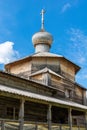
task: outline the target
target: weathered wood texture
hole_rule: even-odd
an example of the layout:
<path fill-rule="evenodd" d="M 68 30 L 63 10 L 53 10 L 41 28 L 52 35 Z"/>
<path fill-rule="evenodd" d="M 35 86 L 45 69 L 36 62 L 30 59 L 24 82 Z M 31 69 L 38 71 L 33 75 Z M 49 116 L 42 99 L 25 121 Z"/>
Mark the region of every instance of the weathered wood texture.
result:
<path fill-rule="evenodd" d="M 21 105 L 20 100 L 14 99 L 15 98 L 0 97 L 0 118 L 7 119 L 19 119 L 21 122 L 21 118 L 25 120 L 26 121 L 39 121 L 46 122 L 47 118 L 47 106 L 42 104 L 30 102 L 26 101 L 24 105 L 24 116 L 22 111 L 22 114 L 20 108 Z M 15 107 L 15 112 L 14 110 Z"/>
<path fill-rule="evenodd" d="M 31 81 L 22 79 L 11 75 L 7 74 L 0 73 L 0 84 L 2 84 L 13 88 L 17 88 L 31 92 L 32 92 L 43 95 L 53 97 L 60 98 L 66 100 L 71 100 L 78 103 L 82 104 L 86 103 L 86 96 L 85 92 L 86 93 L 85 89 L 83 89 L 79 86 L 67 80 L 63 80 L 53 77 L 53 80 L 47 84 L 48 86 L 43 85 L 36 83 L 35 83 Z M 67 93 L 65 92 L 68 91 L 68 95 L 69 95 L 67 99 L 66 95 Z"/>
<path fill-rule="evenodd" d="M 13 118 L 14 119 L 18 119 L 18 115 L 19 108 L 20 103 L 19 100 L 13 99 L 15 98 L 9 98 L 5 97 L 1 96 L 3 97 L 0 96 L 0 118 L 6 118 L 4 119 L 8 118 L 7 119 Z M 17 110 L 18 110 L 17 112 L 15 111 L 14 113 L 14 109 Z M 14 114 L 12 112 L 13 110 Z M 15 117 L 14 115 L 15 113 Z M 12 111 L 11 112 L 11 110 L 12 110 Z"/>
<path fill-rule="evenodd" d="M 76 70 L 75 65 L 70 62 L 69 61 L 62 58 L 58 58 L 57 56 L 57 58 L 49 57 L 50 58 L 44 57 L 33 57 L 31 60 L 31 57 L 29 61 L 29 59 L 23 62 L 24 61 L 20 62 L 19 62 L 15 64 L 15 63 L 11 65 L 7 68 L 6 67 L 6 71 L 12 73 L 17 74 L 25 78 L 28 78 L 30 73 L 32 73 L 42 69 L 46 67 L 47 67 L 53 71 L 57 73 L 60 73 L 64 76 L 74 81 L 75 79 L 75 75 L 76 71 L 75 73 Z"/>
<path fill-rule="evenodd" d="M 21 89 L 25 89 L 25 90 L 39 94 L 45 95 L 48 96 L 53 96 L 57 98 L 64 98 L 68 100 L 71 100 L 78 103 L 82 104 L 86 104 L 86 94 L 85 90 L 84 90 L 79 86 L 74 83 L 75 79 L 76 69 L 76 65 L 72 63 L 66 59 L 59 57 L 32 57 L 31 59 L 31 57 L 27 59 L 25 58 L 27 60 L 22 60 L 19 62 L 12 64 L 7 68 L 9 72 L 16 74 L 21 77 L 27 79 L 35 80 L 37 82 L 43 84 L 47 86 L 50 86 L 57 90 L 53 90 L 45 87 L 41 87 L 41 85 L 33 85 L 33 82 L 32 84 L 27 81 L 25 81 L 21 80 L 21 84 L 17 78 L 15 78 L 15 82 L 12 77 L 10 78 L 6 76 L 6 78 L 3 76 L 0 77 L 0 83 L 8 85 L 12 87 L 16 87 Z M 57 74 L 59 74 L 64 77 L 64 80 L 56 75 L 49 74 L 48 72 L 44 74 L 43 73 L 30 77 L 30 74 L 36 72 L 45 68 L 46 67 L 50 69 Z"/>
<path fill-rule="evenodd" d="M 48 118 L 47 118 L 48 105 L 45 105 L 40 103 L 31 102 L 31 101 L 25 101 L 25 103 L 24 103 L 24 115 L 23 116 L 21 115 L 21 116 L 19 116 L 19 113 L 20 113 L 20 100 L 14 99 L 14 98 L 0 97 L 0 118 L 3 118 L 3 119 L 14 119 L 14 120 L 16 119 L 16 120 L 21 119 L 20 117 L 22 116 L 22 119 L 24 119 L 24 121 L 47 122 L 47 120 Z M 68 109 L 67 108 L 57 107 L 56 106 L 52 106 L 52 112 L 51 115 L 52 115 L 52 121 L 53 123 L 62 123 L 62 124 L 67 124 L 68 123 Z M 84 122 L 83 121 L 85 121 L 85 116 L 84 116 L 84 112 L 81 112 L 81 111 L 76 111 L 76 110 L 74 110 L 72 112 L 73 125 L 79 125 L 80 124 L 81 125 L 81 124 L 84 125 Z M 12 111 L 10 111 L 10 114 L 8 110 L 8 108 L 10 108 L 10 110 L 12 109 Z M 24 116 L 24 118 L 23 117 Z M 13 109 L 12 108 L 13 108 Z M 15 108 L 15 109 L 14 109 Z M 14 110 L 15 110 L 15 111 Z M 16 111 L 17 110 L 17 111 Z M 23 113 L 22 113 L 23 114 Z M 20 121 L 21 121 L 21 120 Z"/>
<path fill-rule="evenodd" d="M 82 104 L 86 104 L 87 103 L 83 101 L 86 99 L 86 95 L 85 98 L 83 95 L 85 94 L 85 90 L 81 88 L 75 84 L 74 83 L 70 83 L 68 80 L 68 82 L 64 81 L 62 82 L 58 82 L 58 79 L 55 83 L 55 81 L 51 81 L 52 86 L 56 87 L 58 90 L 54 92 L 56 93 L 54 94 L 56 98 L 59 97 L 65 98 L 69 100 L 71 100 L 78 103 Z M 68 93 L 67 94 L 69 95 L 66 95 L 66 89 Z"/>
<path fill-rule="evenodd" d="M 39 121 L 46 122 L 47 120 L 47 106 L 42 104 L 29 102 L 25 102 L 25 120 L 28 120 L 37 121 L 35 122 Z"/>
<path fill-rule="evenodd" d="M 51 96 L 52 95 L 52 91 L 54 91 L 48 87 L 47 87 L 43 85 L 37 84 L 39 83 L 34 83 L 34 82 L 22 79 L 11 75 L 7 74 L 0 73 L 0 84 L 8 86 L 14 88 L 16 88 L 24 90 L 31 92 L 33 92 L 39 94 Z"/>
<path fill-rule="evenodd" d="M 32 61 L 32 68 L 31 66 L 32 70 L 32 73 L 42 69 L 46 67 L 47 67 L 53 71 L 57 73 L 59 73 L 68 78 L 74 81 L 75 79 L 75 66 L 73 65 L 68 61 L 63 59 L 57 58 L 53 59 L 55 58 L 34 58 Z"/>
<path fill-rule="evenodd" d="M 24 130 L 31 130 L 29 129 L 36 130 L 42 130 L 40 129 L 45 130 L 43 129 L 47 130 L 48 130 L 48 124 L 46 123 L 40 122 L 36 122 L 38 123 L 34 122 L 33 122 L 28 121 L 24 122 L 24 127 L 23 125 Z M 9 130 L 20 130 L 19 127 L 19 123 L 21 122 L 17 121 L 9 120 L 9 121 L 5 119 L 6 120 L 2 120 L 1 118 L 0 123 L 0 125 L 2 121 L 3 122 L 3 126 L 2 125 L 1 124 L 0 129 L 3 130 L 3 128 L 4 125 L 4 129 Z M 58 129 L 59 130 L 65 130 L 65 129 L 69 130 L 70 128 L 68 124 L 64 124 L 52 123 L 51 129 L 54 130 Z M 75 125 L 71 127 L 73 128 L 71 129 L 76 130 L 86 130 L 85 124 L 84 126 L 79 125 Z"/>

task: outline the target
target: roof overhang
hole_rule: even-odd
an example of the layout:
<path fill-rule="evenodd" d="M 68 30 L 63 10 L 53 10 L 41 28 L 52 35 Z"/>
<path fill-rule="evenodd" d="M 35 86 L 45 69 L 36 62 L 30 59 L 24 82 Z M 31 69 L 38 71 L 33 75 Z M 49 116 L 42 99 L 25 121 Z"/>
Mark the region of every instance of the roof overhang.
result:
<path fill-rule="evenodd" d="M 31 77 L 45 73 L 49 73 L 53 75 L 58 77 L 59 78 L 63 78 L 64 80 L 64 77 L 59 74 L 58 74 L 50 69 L 46 67 L 45 68 L 34 73 L 30 74 Z"/>
<path fill-rule="evenodd" d="M 5 69 L 7 69 L 12 66 L 14 65 L 28 61 L 29 61 L 33 58 L 46 58 L 44 57 L 48 58 L 46 57 L 51 58 L 61 58 L 68 61 L 69 62 L 74 66 L 75 66 L 75 73 L 76 73 L 81 69 L 78 65 L 64 57 L 64 56 L 51 53 L 47 52 L 41 52 L 39 53 L 35 53 L 31 55 L 18 60 L 12 62 L 5 65 Z"/>
<path fill-rule="evenodd" d="M 62 100 L 50 97 L 41 95 L 40 94 L 32 93 L 28 91 L 20 90 L 16 88 L 12 88 L 7 86 L 1 85 L 0 86 L 0 92 L 4 92 L 10 94 L 16 95 L 20 96 L 21 99 L 21 95 L 23 97 L 27 97 L 28 98 L 37 100 L 42 101 L 44 101 L 48 103 L 49 105 L 49 103 L 62 105 L 66 107 L 70 107 L 78 109 L 81 109 L 85 111 L 87 110 L 87 106 L 76 103 L 75 102 L 67 101 Z"/>

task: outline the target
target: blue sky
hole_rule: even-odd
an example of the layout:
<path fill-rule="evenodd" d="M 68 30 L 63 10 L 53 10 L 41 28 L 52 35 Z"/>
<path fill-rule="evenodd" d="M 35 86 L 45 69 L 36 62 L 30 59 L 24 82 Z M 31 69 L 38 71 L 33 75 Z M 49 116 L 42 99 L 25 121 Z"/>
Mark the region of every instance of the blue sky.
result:
<path fill-rule="evenodd" d="M 40 12 L 43 7 L 46 11 L 45 18 L 45 30 L 53 34 L 54 40 L 54 41 L 52 45 L 51 52 L 55 53 L 60 54 L 72 61 L 78 65 L 82 68 L 76 76 L 76 81 L 82 85 L 82 86 L 87 87 L 87 0 L 0 0 L 0 69 L 3 69 L 4 64 L 5 64 L 14 60 L 24 57 L 33 53 L 34 53 L 34 48 L 32 42 L 32 36 L 34 33 L 39 31 L 41 27 L 41 19 Z"/>

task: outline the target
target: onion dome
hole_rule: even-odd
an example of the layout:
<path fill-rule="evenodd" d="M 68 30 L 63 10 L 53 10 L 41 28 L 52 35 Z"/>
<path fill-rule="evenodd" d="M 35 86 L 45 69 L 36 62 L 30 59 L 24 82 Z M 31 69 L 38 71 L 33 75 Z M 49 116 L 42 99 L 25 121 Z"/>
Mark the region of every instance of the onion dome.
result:
<path fill-rule="evenodd" d="M 44 12 L 43 8 L 41 12 L 42 18 L 41 30 L 33 35 L 32 37 L 32 41 L 36 50 L 36 52 L 48 52 L 50 48 L 53 41 L 53 37 L 52 36 L 49 32 L 45 31 L 44 26 L 44 16 L 45 10 Z"/>
<path fill-rule="evenodd" d="M 32 41 L 35 47 L 37 44 L 46 44 L 50 46 L 51 46 L 53 39 L 52 35 L 44 30 L 41 30 L 41 31 L 34 34 L 32 38 Z"/>

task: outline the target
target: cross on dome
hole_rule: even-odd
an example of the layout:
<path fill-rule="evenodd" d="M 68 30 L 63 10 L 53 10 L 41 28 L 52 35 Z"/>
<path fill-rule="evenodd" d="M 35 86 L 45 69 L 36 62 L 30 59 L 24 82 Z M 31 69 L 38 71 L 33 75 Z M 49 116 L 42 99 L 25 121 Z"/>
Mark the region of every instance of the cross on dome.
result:
<path fill-rule="evenodd" d="M 42 8 L 40 15 L 41 13 L 42 18 L 41 19 L 41 29 L 44 30 L 44 15 L 46 11 L 43 9 Z"/>
<path fill-rule="evenodd" d="M 32 37 L 32 41 L 34 45 L 35 49 L 36 54 L 38 52 L 49 52 L 51 45 L 53 41 L 53 39 L 52 35 L 48 32 L 44 30 L 44 17 L 45 11 L 46 10 L 42 9 L 41 13 L 40 13 L 42 17 L 41 18 L 41 30 L 33 35 Z"/>

